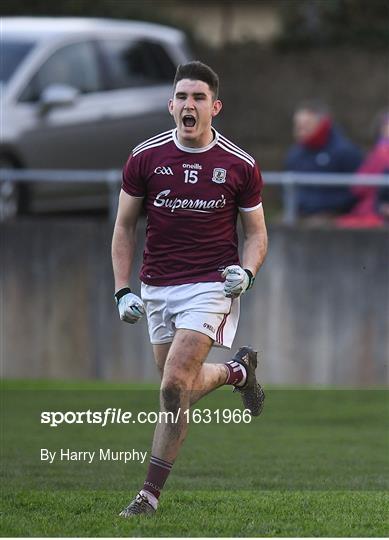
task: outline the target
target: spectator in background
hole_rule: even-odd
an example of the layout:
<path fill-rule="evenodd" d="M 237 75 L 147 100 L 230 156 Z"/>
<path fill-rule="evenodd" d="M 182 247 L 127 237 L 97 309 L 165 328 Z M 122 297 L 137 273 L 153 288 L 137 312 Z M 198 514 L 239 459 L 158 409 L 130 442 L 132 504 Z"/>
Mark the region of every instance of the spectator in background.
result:
<path fill-rule="evenodd" d="M 289 171 L 307 173 L 352 173 L 360 166 L 362 155 L 359 149 L 342 134 L 339 128 L 335 127 L 327 106 L 321 102 L 312 100 L 304 102 L 296 108 L 293 119 L 296 144 L 288 151 L 285 168 Z M 327 218 L 351 210 L 356 200 L 349 187 L 345 186 L 298 186 L 297 191 L 298 210 L 301 217 L 313 216 Z"/>
<path fill-rule="evenodd" d="M 346 227 L 374 227 L 383 225 L 386 219 L 389 221 L 389 187 L 387 186 L 380 189 L 373 186 L 353 186 L 352 191 L 356 199 L 356 203 L 350 212 L 339 217 L 336 222 L 339 226 Z M 378 140 L 376 144 L 370 152 L 358 170 L 358 173 L 365 174 L 382 174 L 389 173 L 389 109 L 380 114 L 378 118 Z"/>

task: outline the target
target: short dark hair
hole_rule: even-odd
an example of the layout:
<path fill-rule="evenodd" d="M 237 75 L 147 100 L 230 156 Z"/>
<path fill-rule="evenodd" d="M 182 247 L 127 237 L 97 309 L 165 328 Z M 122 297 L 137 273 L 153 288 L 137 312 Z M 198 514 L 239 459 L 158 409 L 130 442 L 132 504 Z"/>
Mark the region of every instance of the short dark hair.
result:
<path fill-rule="evenodd" d="M 300 102 L 295 109 L 295 113 L 303 110 L 307 110 L 319 116 L 326 116 L 331 114 L 330 108 L 325 102 L 321 100 L 316 98 L 317 99 L 307 99 Z"/>
<path fill-rule="evenodd" d="M 198 80 L 202 81 L 207 83 L 214 96 L 214 100 L 218 98 L 219 86 L 219 78 L 217 74 L 207 65 L 199 61 L 193 61 L 188 63 L 179 65 L 177 68 L 174 80 L 173 86 L 174 90 L 179 81 L 183 79 Z"/>

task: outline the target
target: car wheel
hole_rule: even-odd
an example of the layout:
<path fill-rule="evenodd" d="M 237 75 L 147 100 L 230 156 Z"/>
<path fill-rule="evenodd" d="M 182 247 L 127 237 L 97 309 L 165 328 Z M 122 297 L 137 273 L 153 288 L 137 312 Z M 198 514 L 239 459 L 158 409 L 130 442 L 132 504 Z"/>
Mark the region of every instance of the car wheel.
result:
<path fill-rule="evenodd" d="M 15 182 L 5 178 L 0 180 L 0 221 L 4 221 L 12 218 L 17 215 L 27 213 L 29 204 L 29 186 L 25 183 Z M 0 156 L 0 169 L 14 169 L 18 168 L 15 162 L 10 158 L 6 156 Z"/>

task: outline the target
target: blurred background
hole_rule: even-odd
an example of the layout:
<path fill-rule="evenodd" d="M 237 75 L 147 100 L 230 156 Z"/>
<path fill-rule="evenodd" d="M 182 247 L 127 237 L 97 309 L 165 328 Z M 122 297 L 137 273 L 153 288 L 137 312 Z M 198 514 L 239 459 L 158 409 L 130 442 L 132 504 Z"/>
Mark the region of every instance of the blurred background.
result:
<path fill-rule="evenodd" d="M 224 108 L 216 128 L 256 158 L 265 180 L 264 202 L 270 237 L 270 251 L 252 292 L 243 298 L 241 322 L 235 345 L 252 344 L 262 354 L 261 376 L 265 383 L 370 386 L 387 384 L 389 351 L 388 213 L 389 121 L 389 4 L 383 0 L 360 0 L 184 1 L 164 0 L 160 2 L 98 0 L 57 1 L 13 2 L 2 3 L 1 44 L 2 117 L 0 154 L 1 270 L 1 352 L 3 377 L 126 380 L 157 380 L 145 320 L 134 327 L 121 323 L 114 305 L 110 247 L 121 169 L 132 147 L 153 134 L 174 127 L 166 108 L 176 65 L 195 58 L 211 65 L 219 75 Z M 138 226 L 138 250 L 131 287 L 138 293 L 145 219 Z M 226 360 L 230 353 L 213 350 L 211 360 Z M 336 148 L 329 146 L 336 131 Z M 313 129 L 304 136 L 298 130 Z"/>

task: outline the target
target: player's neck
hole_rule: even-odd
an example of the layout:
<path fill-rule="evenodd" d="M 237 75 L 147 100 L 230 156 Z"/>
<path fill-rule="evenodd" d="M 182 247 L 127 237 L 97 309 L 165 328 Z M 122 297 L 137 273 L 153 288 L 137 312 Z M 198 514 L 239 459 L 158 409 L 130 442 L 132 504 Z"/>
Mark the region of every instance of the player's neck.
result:
<path fill-rule="evenodd" d="M 209 130 L 203 134 L 199 137 L 195 139 L 189 139 L 182 137 L 182 136 L 177 129 L 177 137 L 178 141 L 182 146 L 190 148 L 204 148 L 211 144 L 215 137 L 215 133 L 211 126 Z"/>

